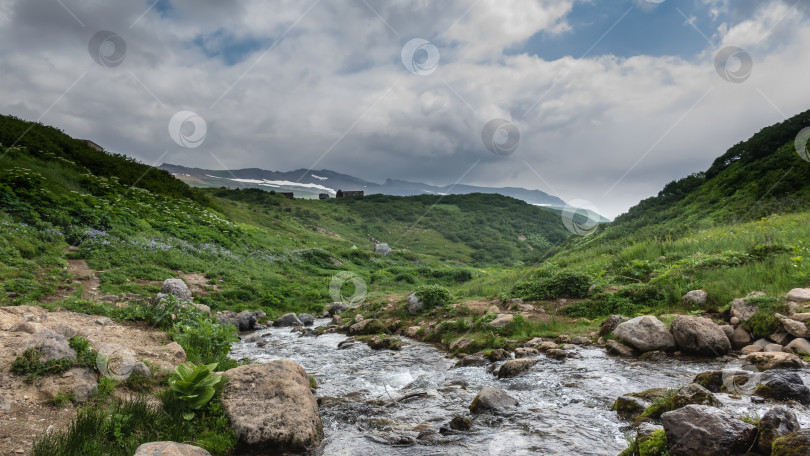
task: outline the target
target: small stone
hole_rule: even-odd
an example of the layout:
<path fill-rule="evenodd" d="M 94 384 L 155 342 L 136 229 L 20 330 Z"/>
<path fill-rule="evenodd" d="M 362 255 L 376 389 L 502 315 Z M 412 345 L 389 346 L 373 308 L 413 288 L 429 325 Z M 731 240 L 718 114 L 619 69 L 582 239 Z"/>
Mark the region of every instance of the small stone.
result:
<path fill-rule="evenodd" d="M 740 320 L 738 317 L 731 317 L 730 322 L 731 324 L 735 326 L 739 325 L 741 321 Z"/>

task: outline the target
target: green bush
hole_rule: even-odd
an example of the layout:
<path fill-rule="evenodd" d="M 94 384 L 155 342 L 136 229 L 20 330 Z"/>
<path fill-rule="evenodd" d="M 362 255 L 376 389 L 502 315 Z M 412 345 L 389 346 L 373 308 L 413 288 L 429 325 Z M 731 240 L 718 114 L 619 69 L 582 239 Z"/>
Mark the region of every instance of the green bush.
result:
<path fill-rule="evenodd" d="M 757 312 L 747 321 L 742 324 L 743 328 L 752 333 L 755 338 L 763 338 L 775 333 L 780 323 L 779 319 L 774 316 L 775 313 L 787 314 L 788 310 L 787 305 L 777 298 L 765 296 L 752 298 L 746 298 L 747 301 L 756 303 L 759 306 Z"/>
<path fill-rule="evenodd" d="M 20 375 L 25 375 L 25 383 L 31 383 L 43 376 L 47 375 L 64 373 L 74 366 L 74 362 L 68 358 L 64 358 L 45 361 L 41 361 L 41 352 L 35 348 L 29 348 L 24 351 L 22 355 L 17 357 L 12 363 L 11 368 L 11 372 Z"/>
<path fill-rule="evenodd" d="M 452 300 L 451 294 L 446 288 L 436 285 L 420 286 L 416 289 L 415 293 L 419 300 L 424 303 L 426 309 L 440 307 L 449 304 Z"/>
<path fill-rule="evenodd" d="M 92 350 L 89 345 L 89 341 L 79 336 L 75 336 L 69 339 L 69 345 L 77 353 L 77 358 L 76 365 L 82 367 L 87 367 L 97 371 L 97 359 L 98 353 L 96 350 Z"/>
<path fill-rule="evenodd" d="M 585 301 L 573 304 L 563 310 L 568 316 L 592 318 L 614 314 L 627 315 L 634 315 L 639 312 L 649 311 L 666 303 L 666 296 L 655 286 L 644 284 L 631 284 L 613 293 L 600 293 Z"/>
<path fill-rule="evenodd" d="M 581 298 L 586 296 L 591 283 L 587 275 L 567 271 L 563 271 L 553 275 L 552 277 L 518 283 L 512 289 L 509 293 L 509 297 L 514 297 L 532 300 L 545 300 L 563 298 Z"/>
<path fill-rule="evenodd" d="M 214 322 L 207 318 L 198 318 L 173 325 L 169 335 L 185 350 L 188 361 L 193 363 L 216 364 L 222 370 L 227 370 L 236 366 L 236 362 L 227 357 L 232 344 L 240 339 L 235 335 L 236 329 L 231 325 L 222 325 Z"/>

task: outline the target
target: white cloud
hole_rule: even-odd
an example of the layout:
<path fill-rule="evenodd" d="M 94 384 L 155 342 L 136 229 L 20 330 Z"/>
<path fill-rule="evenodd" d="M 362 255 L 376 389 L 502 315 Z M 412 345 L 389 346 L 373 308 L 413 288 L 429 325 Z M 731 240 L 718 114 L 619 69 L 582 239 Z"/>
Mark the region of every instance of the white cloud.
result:
<path fill-rule="evenodd" d="M 37 120 L 72 84 L 76 84 L 42 119 L 76 136 L 91 138 L 113 151 L 130 154 L 147 162 L 164 161 L 203 167 L 257 167 L 286 170 L 316 166 L 379 181 L 389 177 L 447 185 L 469 171 L 463 183 L 538 188 L 571 199 L 587 199 L 612 217 L 657 190 L 668 181 L 705 168 L 727 148 L 769 124 L 807 108 L 808 90 L 803 78 L 810 69 L 804 50 L 810 34 L 801 11 L 779 1 L 754 9 L 742 20 L 718 24 L 716 43 L 744 47 L 754 58 L 753 76 L 743 84 L 726 83 L 714 72 L 714 47 L 693 58 L 640 56 L 629 58 L 594 56 L 580 61 L 567 57 L 550 62 L 528 54 L 508 55 L 503 50 L 517 48 L 536 32 L 557 33 L 565 29 L 572 1 L 421 0 L 367 1 L 344 0 L 315 3 L 290 0 L 271 2 L 256 0 L 227 4 L 211 0 L 174 0 L 170 12 L 149 11 L 132 29 L 131 25 L 152 2 L 127 2 L 125 6 L 97 1 L 64 1 L 86 27 L 56 4 L 43 0 L 0 0 L 0 69 L 4 77 L 0 92 L 3 112 Z M 443 55 L 438 70 L 430 76 L 412 75 L 400 64 L 401 45 L 415 36 L 434 41 Z M 484 149 L 480 136 L 484 123 L 497 116 L 511 120 L 520 128 L 521 146 L 514 155 L 498 158 Z M 190 150 L 177 147 L 167 133 L 170 116 L 181 110 L 195 111 L 208 121 L 208 135 L 200 148 Z M 118 32 L 127 40 L 128 52 L 124 64 L 113 69 L 96 65 L 88 54 L 87 41 L 99 28 Z M 263 43 L 263 47 L 230 67 L 219 57 L 207 58 L 194 39 L 215 40 L 227 37 Z M 711 6 L 721 18 L 732 4 L 712 0 Z"/>

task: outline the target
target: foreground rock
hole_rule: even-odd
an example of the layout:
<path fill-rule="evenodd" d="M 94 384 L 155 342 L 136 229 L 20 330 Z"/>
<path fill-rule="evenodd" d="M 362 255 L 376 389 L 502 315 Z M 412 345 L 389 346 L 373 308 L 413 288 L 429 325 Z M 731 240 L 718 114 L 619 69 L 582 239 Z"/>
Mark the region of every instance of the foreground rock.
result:
<path fill-rule="evenodd" d="M 35 334 L 28 347 L 38 349 L 41 355 L 40 360 L 45 361 L 60 359 L 65 358 L 76 361 L 76 353 L 69 345 L 67 338 L 63 335 L 46 328 L 44 328 Z"/>
<path fill-rule="evenodd" d="M 796 355 L 791 353 L 777 352 L 755 352 L 745 356 L 745 360 L 756 366 L 759 371 L 767 371 L 773 369 L 799 369 L 803 367 L 803 364 L 800 358 Z"/>
<path fill-rule="evenodd" d="M 776 439 L 772 445 L 771 456 L 810 456 L 810 429 L 804 429 L 780 438 Z"/>
<path fill-rule="evenodd" d="M 500 368 L 497 373 L 498 378 L 512 378 L 528 370 L 538 362 L 537 360 L 524 358 L 506 361 Z"/>
<path fill-rule="evenodd" d="M 674 337 L 667 328 L 665 324 L 653 316 L 640 316 L 619 324 L 613 332 L 614 336 L 621 341 L 633 347 L 642 352 L 654 351 L 658 350 L 665 351 L 670 351 L 675 349 L 676 345 Z"/>
<path fill-rule="evenodd" d="M 797 338 L 792 341 L 785 346 L 783 350 L 786 352 L 801 354 L 810 354 L 810 343 L 807 339 L 801 338 Z"/>
<path fill-rule="evenodd" d="M 231 324 L 239 331 L 246 331 L 254 329 L 259 317 L 258 317 L 257 312 L 243 311 L 238 313 L 226 310 L 215 313 L 215 317 L 220 324 Z"/>
<path fill-rule="evenodd" d="M 763 397 L 782 401 L 789 400 L 794 400 L 806 405 L 810 405 L 810 391 L 804 383 L 799 375 L 794 371 L 776 370 L 771 370 L 762 374 L 760 378 L 754 394 Z"/>
<path fill-rule="evenodd" d="M 759 425 L 759 435 L 757 443 L 757 448 L 764 454 L 770 454 L 773 441 L 779 438 L 790 434 L 800 430 L 800 426 L 796 416 L 790 409 L 784 406 L 776 406 L 767 412 L 761 419 Z"/>
<path fill-rule="evenodd" d="M 288 313 L 276 319 L 273 323 L 273 326 L 279 327 L 303 326 L 304 323 L 297 317 L 295 313 Z"/>
<path fill-rule="evenodd" d="M 504 412 L 510 408 L 517 407 L 519 404 L 517 400 L 510 396 L 504 391 L 497 388 L 483 387 L 470 406 L 471 413 L 480 413 L 486 411 L 490 411 L 494 413 Z"/>
<path fill-rule="evenodd" d="M 674 456 L 721 456 L 746 453 L 753 443 L 757 432 L 757 427 L 744 422 L 717 408 L 703 405 L 688 405 L 677 410 L 663 414 L 662 419 L 670 454 Z"/>
<path fill-rule="evenodd" d="M 96 392 L 98 388 L 96 375 L 89 368 L 72 368 L 66 373 L 56 376 L 48 376 L 40 380 L 40 393 L 45 396 L 45 400 L 53 400 L 60 394 L 68 393 L 72 395 L 72 399 L 78 403 L 83 403 L 88 401 Z"/>
<path fill-rule="evenodd" d="M 613 355 L 626 357 L 630 357 L 635 356 L 636 352 L 633 348 L 623 344 L 614 340 L 608 340 L 605 344 L 606 349 L 608 353 Z"/>
<path fill-rule="evenodd" d="M 323 437 L 323 427 L 319 414 L 317 402 L 310 389 L 308 375 L 301 366 L 291 361 L 285 360 L 237 367 L 224 373 L 228 380 L 222 392 L 222 404 L 238 439 L 240 449 L 245 452 L 277 451 L 282 450 L 303 451 L 319 444 Z"/>
<path fill-rule="evenodd" d="M 801 303 L 805 302 L 810 301 L 810 288 L 794 288 L 787 294 L 786 298 L 788 301 L 792 301 L 797 303 Z"/>
<path fill-rule="evenodd" d="M 678 346 L 683 352 L 701 356 L 721 356 L 726 354 L 731 351 L 731 343 L 723 330 L 719 326 L 709 319 L 700 317 L 688 316 L 679 316 L 673 321 L 671 326 L 673 335 Z"/>
<path fill-rule="evenodd" d="M 153 442 L 140 445 L 133 456 L 210 456 L 209 452 L 201 448 L 195 446 L 173 442 Z"/>

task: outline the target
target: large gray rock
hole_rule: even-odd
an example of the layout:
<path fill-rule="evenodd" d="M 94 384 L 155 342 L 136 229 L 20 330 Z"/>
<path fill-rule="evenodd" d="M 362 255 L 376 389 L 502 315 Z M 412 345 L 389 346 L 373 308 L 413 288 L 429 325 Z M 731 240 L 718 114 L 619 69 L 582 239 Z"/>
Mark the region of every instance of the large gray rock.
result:
<path fill-rule="evenodd" d="M 181 279 L 171 278 L 164 281 L 161 289 L 161 293 L 174 296 L 174 297 L 183 302 L 187 302 L 192 300 L 192 294 L 185 282 Z"/>
<path fill-rule="evenodd" d="M 407 299 L 407 310 L 411 315 L 415 315 L 420 312 L 424 309 L 424 304 L 414 292 Z"/>
<path fill-rule="evenodd" d="M 674 350 L 676 346 L 674 337 L 662 322 L 653 316 L 640 316 L 619 324 L 613 332 L 614 336 L 621 341 L 633 347 L 642 352 L 655 351 L 657 350 L 666 351 Z"/>
<path fill-rule="evenodd" d="M 629 320 L 629 318 L 619 315 L 612 315 L 607 318 L 601 323 L 598 335 L 603 337 L 607 336 L 612 333 L 618 325 Z"/>
<path fill-rule="evenodd" d="M 626 357 L 631 357 L 637 355 L 634 349 L 617 341 L 613 340 L 608 340 L 605 344 L 606 350 L 609 354 Z"/>
<path fill-rule="evenodd" d="M 238 313 L 227 310 L 215 313 L 215 319 L 221 324 L 231 324 L 239 331 L 246 331 L 254 329 L 258 319 L 257 316 L 257 312 L 243 311 Z"/>
<path fill-rule="evenodd" d="M 75 351 L 69 346 L 69 342 L 64 336 L 44 327 L 33 336 L 32 340 L 28 343 L 28 348 L 36 348 L 41 354 L 40 361 L 46 361 L 66 358 L 75 361 L 77 356 Z"/>
<path fill-rule="evenodd" d="M 314 325 L 315 320 L 314 316 L 311 315 L 306 313 L 300 313 L 302 314 L 298 314 L 298 320 L 305 326 L 310 326 Z"/>
<path fill-rule="evenodd" d="M 742 322 L 748 321 L 758 310 L 758 305 L 754 302 L 750 302 L 744 298 L 741 298 L 732 300 L 732 305 L 730 313 L 731 317 L 736 317 Z"/>
<path fill-rule="evenodd" d="M 703 356 L 721 356 L 727 354 L 731 349 L 730 341 L 724 332 L 717 324 L 706 318 L 690 316 L 679 316 L 673 321 L 671 326 L 673 335 L 679 348 L 686 353 Z"/>
<path fill-rule="evenodd" d="M 326 316 L 334 316 L 343 312 L 348 309 L 343 303 L 339 302 L 334 302 L 325 306 L 325 312 Z"/>
<path fill-rule="evenodd" d="M 222 405 L 236 434 L 240 446 L 245 453 L 255 453 L 265 451 L 281 451 L 286 450 L 303 452 L 319 444 L 323 437 L 323 428 L 316 400 L 310 389 L 307 373 L 301 366 L 291 361 L 278 360 L 261 364 L 245 365 L 229 370 L 224 373 L 228 380 L 222 392 Z"/>
<path fill-rule="evenodd" d="M 773 441 L 776 439 L 800 430 L 800 426 L 796 416 L 788 407 L 779 405 L 774 407 L 767 412 L 762 417 L 759 424 L 759 435 L 757 443 L 757 447 L 762 454 L 770 454 Z"/>
<path fill-rule="evenodd" d="M 705 291 L 701 290 L 691 290 L 685 294 L 682 298 L 682 304 L 686 306 L 697 307 L 703 307 L 707 301 L 708 295 Z"/>
<path fill-rule="evenodd" d="M 787 294 L 786 299 L 789 301 L 793 301 L 799 303 L 810 301 L 810 288 L 794 288 Z"/>
<path fill-rule="evenodd" d="M 706 388 L 697 383 L 692 383 L 680 388 L 672 398 L 672 402 L 675 407 L 678 408 L 688 405 L 705 405 L 717 407 L 722 406 L 722 403 Z"/>
<path fill-rule="evenodd" d="M 794 371 L 776 370 L 772 370 L 762 373 L 759 379 L 759 384 L 754 392 L 755 395 L 776 400 L 794 400 L 805 405 L 810 405 L 810 391 L 804 383 L 799 375 Z"/>
<path fill-rule="evenodd" d="M 502 328 L 512 323 L 514 319 L 514 314 L 498 314 L 495 319 L 488 323 L 488 325 L 494 328 Z"/>
<path fill-rule="evenodd" d="M 122 381 L 137 373 L 147 377 L 151 377 L 151 370 L 142 362 L 137 360 L 135 354 L 131 349 L 115 344 L 103 344 L 98 350 L 96 365 L 99 370 L 101 375 L 111 378 L 117 381 Z"/>
<path fill-rule="evenodd" d="M 39 391 L 47 400 L 52 400 L 60 394 L 68 393 L 72 394 L 74 402 L 83 403 L 88 401 L 97 390 L 98 388 L 96 375 L 89 368 L 73 368 L 61 375 L 44 377 L 40 382 Z"/>
<path fill-rule="evenodd" d="M 484 387 L 480 391 L 470 406 L 471 413 L 480 413 L 486 411 L 490 411 L 494 413 L 503 412 L 510 408 L 517 407 L 519 404 L 517 400 L 510 396 L 504 391 L 498 388 Z"/>
<path fill-rule="evenodd" d="M 199 447 L 173 442 L 152 442 L 140 445 L 136 450 L 134 456 L 211 456 L 209 452 Z"/>
<path fill-rule="evenodd" d="M 375 253 L 376 253 L 384 255 L 388 255 L 392 253 L 393 251 L 389 246 L 387 243 L 377 243 L 379 244 L 375 244 Z"/>
<path fill-rule="evenodd" d="M 665 413 L 661 416 L 667 439 L 669 452 L 673 456 L 726 456 L 730 454 L 746 453 L 756 438 L 757 428 L 734 417 L 724 411 L 714 407 L 702 405 L 688 405 L 677 410 Z"/>
<path fill-rule="evenodd" d="M 783 349 L 786 352 L 790 352 L 800 354 L 810 354 L 810 343 L 807 339 L 801 338 L 797 338 L 792 341 L 786 345 Z"/>
<path fill-rule="evenodd" d="M 800 358 L 795 354 L 778 351 L 776 352 L 757 352 L 746 355 L 744 359 L 749 363 L 755 365 L 759 371 L 767 371 L 773 369 L 799 369 L 804 366 Z"/>
<path fill-rule="evenodd" d="M 280 327 L 303 326 L 303 322 L 297 317 L 295 313 L 287 313 L 274 321 L 273 326 Z"/>
<path fill-rule="evenodd" d="M 498 378 L 512 378 L 528 370 L 533 366 L 539 362 L 537 360 L 526 358 L 520 358 L 522 359 L 507 360 L 500 368 L 497 373 Z"/>

